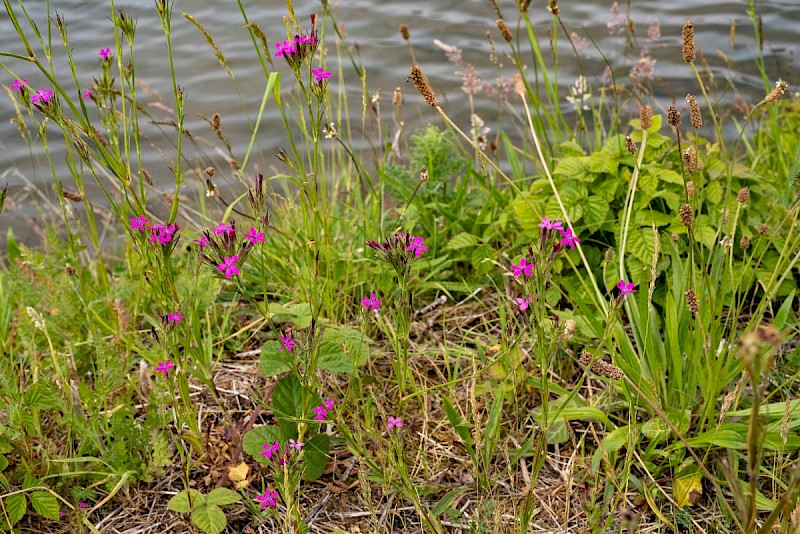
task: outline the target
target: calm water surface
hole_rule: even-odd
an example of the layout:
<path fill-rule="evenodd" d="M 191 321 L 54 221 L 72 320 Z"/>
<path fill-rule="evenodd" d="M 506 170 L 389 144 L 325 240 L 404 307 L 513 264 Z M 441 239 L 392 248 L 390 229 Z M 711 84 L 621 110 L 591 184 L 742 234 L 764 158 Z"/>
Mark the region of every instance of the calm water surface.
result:
<path fill-rule="evenodd" d="M 496 30 L 494 9 L 488 0 L 343 0 L 333 4 L 335 16 L 346 32 L 346 45 L 357 47 L 359 58 L 366 69 L 368 92 L 382 91 L 384 123 L 391 124 L 391 92 L 399 85 L 405 92 L 404 118 L 408 130 L 439 120 L 406 82 L 411 58 L 397 28 L 402 22 L 409 25 L 417 61 L 432 82 L 449 114 L 468 128 L 469 108 L 457 71 L 472 63 L 484 79 L 493 82 L 516 71 L 504 55 L 508 49 Z M 561 2 L 562 19 L 570 30 L 592 38 L 610 61 L 619 82 L 629 87 L 628 73 L 645 45 L 656 62 L 652 86 L 659 105 L 668 105 L 673 99 L 683 105 L 686 92 L 698 92 L 691 70 L 680 59 L 680 28 L 689 17 L 695 21 L 697 42 L 721 89 L 731 80 L 740 96 L 752 105 L 763 97 L 764 87 L 754 62 L 757 45 L 745 2 L 632 0 L 630 13 L 636 28 L 636 42 L 629 42 L 624 35 L 609 33 L 610 0 L 590 0 L 578 2 Z M 186 128 L 195 136 L 200 150 L 186 152 L 196 166 L 227 167 L 215 147 L 219 144 L 199 114 L 221 113 L 223 129 L 238 156 L 244 154 L 249 138 L 249 122 L 257 115 L 265 82 L 235 1 L 178 0 L 174 3 L 173 42 L 178 83 L 185 88 L 187 99 Z M 10 183 L 11 209 L 0 215 L 0 239 L 4 239 L 9 225 L 23 242 L 37 242 L 34 222 L 39 219 L 35 201 L 43 196 L 54 198 L 52 180 L 40 145 L 29 148 L 20 138 L 13 119 L 13 107 L 4 94 L 0 101 L 0 184 Z M 137 20 L 135 55 L 137 77 L 153 94 L 140 93 L 141 102 L 156 119 L 166 119 L 171 97 L 165 39 L 152 1 L 116 2 Z M 114 47 L 109 6 L 105 0 L 51 0 L 49 14 L 60 13 L 67 20 L 70 43 L 81 82 L 87 88 L 99 71 L 98 48 Z M 787 78 L 792 92 L 800 85 L 794 62 L 800 48 L 800 3 L 796 0 L 771 0 L 757 3 L 766 36 L 764 47 L 770 79 Z M 175 154 L 170 138 L 145 125 L 144 164 L 162 191 L 170 191 L 169 161 Z M 285 38 L 285 3 L 279 0 L 245 1 L 248 18 L 262 28 L 270 42 Z M 271 102 L 261 128 L 252 168 L 272 172 L 274 147 L 284 145 L 285 132 Z M 213 34 L 237 79 L 235 88 L 197 29 L 178 13 L 189 12 Z M 348 61 L 342 66 L 353 124 L 357 133 L 361 118 L 361 85 Z M 566 39 L 559 34 L 559 83 L 566 88 L 573 83 L 580 71 Z M 590 43 L 581 54 L 589 84 L 599 86 L 605 66 L 600 54 Z M 529 11 L 545 50 L 552 20 L 543 0 L 534 0 Z M 0 16 L 0 51 L 25 54 L 5 13 Z M 18 78 L 28 78 L 33 87 L 46 85 L 44 77 L 24 61 L 0 59 Z M 498 104 L 481 93 L 476 96 L 476 111 L 495 132 Z M 66 187 L 75 189 L 63 168 L 64 153 L 57 131 L 51 130 L 53 160 Z M 437 40 L 462 49 L 462 66 L 451 64 L 433 41 Z M 47 14 L 45 1 L 24 1 L 25 6 L 43 30 Z M 295 0 L 296 15 L 308 26 L 308 14 L 322 10 L 319 2 Z M 512 29 L 518 16 L 515 1 L 497 0 Z M 274 62 L 283 75 L 283 91 L 288 97 L 293 78 L 283 61 Z M 60 46 L 53 59 L 59 76 L 70 76 Z M 660 21 L 661 39 L 648 41 L 647 28 L 656 19 Z M 328 25 L 329 67 L 335 67 L 336 48 Z M 734 91 L 718 91 L 724 104 L 732 102 Z M 487 31 L 492 33 L 497 60 L 493 65 Z M 92 186 L 89 194 L 102 206 L 102 195 Z M 0 83 L 10 85 L 14 78 L 4 71 Z M 731 48 L 731 21 L 736 25 L 735 47 Z M 368 139 L 354 139 L 356 146 L 368 146 Z M 628 5 L 621 1 L 622 15 Z"/>

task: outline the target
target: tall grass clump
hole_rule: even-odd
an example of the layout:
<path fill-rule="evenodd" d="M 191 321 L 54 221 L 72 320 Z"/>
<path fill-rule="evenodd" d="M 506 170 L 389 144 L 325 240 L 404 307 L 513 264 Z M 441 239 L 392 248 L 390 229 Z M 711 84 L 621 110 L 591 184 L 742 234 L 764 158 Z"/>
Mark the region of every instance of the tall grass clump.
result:
<path fill-rule="evenodd" d="M 215 39 L 214 21 L 175 11 L 175 3 L 157 0 L 154 7 L 164 37 L 163 66 L 170 94 L 155 107 L 138 74 L 137 21 L 111 1 L 108 30 L 92 66 L 75 60 L 66 15 L 54 12 L 40 22 L 23 3 L 3 2 L 21 52 L 0 52 L 11 117 L 57 193 L 57 202 L 40 204 L 45 243 L 33 249 L 8 232 L 0 282 L 0 524 L 5 531 L 134 531 L 157 520 L 169 530 L 291 532 L 362 530 L 506 532 L 630 529 L 754 532 L 796 532 L 800 489 L 797 384 L 798 199 L 792 183 L 800 141 L 800 110 L 781 79 L 739 115 L 723 108 L 715 93 L 736 89 L 712 87 L 695 39 L 696 22 L 685 21 L 676 53 L 693 79 L 688 95 L 668 103 L 653 82 L 654 61 L 645 47 L 630 70 L 605 56 L 608 76 L 585 70 L 581 56 L 590 39 L 572 30 L 571 7 L 548 2 L 549 26 L 534 25 L 531 2 L 518 1 L 512 17 L 496 1 L 486 13 L 493 54 L 504 53 L 515 71 L 491 85 L 456 46 L 438 41 L 467 94 L 469 121 L 461 121 L 416 58 L 414 28 L 403 23 L 397 42 L 408 54 L 393 66 L 410 83 L 393 91 L 390 106 L 382 100 L 327 1 L 307 20 L 298 19 L 289 0 L 283 22 L 264 27 L 236 3 L 253 50 L 245 60 L 263 73 L 263 91 L 252 109 L 242 100 L 249 127 L 243 143 L 229 141 L 224 118 L 181 82 L 174 46 L 178 24 L 197 30 L 237 94 L 237 74 Z M 631 12 L 613 4 L 607 28 L 631 46 L 638 42 Z M 152 125 L 170 173 L 155 180 L 147 168 Z M 187 129 L 187 102 L 198 108 L 212 142 Z M 571 85 L 563 82 L 563 52 L 566 39 L 581 74 Z M 431 123 L 408 133 L 409 106 L 431 109 Z M 0 218 L 13 217 L 18 189 L 0 188 Z M 489 96 L 498 104 L 496 121 L 477 116 Z M 646 31 L 649 45 L 663 44 L 657 19 Z M 275 153 L 263 154 L 264 136 L 279 140 Z M 764 37 L 753 2 L 754 39 Z M 119 235 L 120 248 L 103 246 L 107 234 Z M 348 94 L 345 81 L 357 80 L 361 95 Z M 37 79 L 19 79 L 21 69 L 36 71 Z M 769 75 L 760 51 L 758 71 Z"/>

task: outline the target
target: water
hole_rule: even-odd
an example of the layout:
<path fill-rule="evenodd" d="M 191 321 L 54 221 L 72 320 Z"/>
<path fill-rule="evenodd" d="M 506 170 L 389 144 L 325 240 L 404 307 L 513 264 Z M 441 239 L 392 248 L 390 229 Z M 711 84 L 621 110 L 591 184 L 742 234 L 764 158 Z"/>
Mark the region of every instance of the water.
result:
<path fill-rule="evenodd" d="M 456 73 L 471 63 L 488 82 L 516 72 L 506 54 L 510 50 L 496 30 L 494 9 L 488 0 L 347 0 L 334 7 L 335 18 L 345 28 L 347 46 L 357 46 L 359 61 L 366 67 L 368 93 L 381 92 L 384 124 L 391 124 L 391 96 L 395 86 L 404 89 L 406 131 L 439 120 L 406 81 L 412 60 L 398 29 L 401 23 L 409 25 L 415 57 L 431 81 L 447 112 L 465 128 L 469 128 L 469 103 Z M 720 91 L 722 104 L 731 104 L 736 94 L 752 105 L 764 96 L 764 86 L 754 62 L 758 48 L 745 2 L 693 1 L 635 0 L 630 13 L 636 28 L 636 42 L 626 41 L 625 34 L 609 34 L 610 1 L 591 0 L 582 2 L 561 2 L 561 16 L 568 29 L 593 39 L 612 64 L 618 83 L 630 88 L 628 73 L 645 45 L 656 62 L 652 87 L 659 107 L 674 100 L 683 106 L 686 92 L 699 92 L 690 68 L 681 60 L 680 43 L 681 26 L 689 18 L 694 20 L 698 45 L 722 90 L 732 81 L 737 91 Z M 219 170 L 215 179 L 222 186 L 232 175 L 218 149 L 220 144 L 199 114 L 221 113 L 223 130 L 240 158 L 249 142 L 248 125 L 257 114 L 264 88 L 264 78 L 235 3 L 212 0 L 177 0 L 174 5 L 173 42 L 178 82 L 187 94 L 186 129 L 193 134 L 197 147 L 187 142 L 188 167 L 201 171 L 187 176 L 187 190 L 196 196 L 202 189 L 202 169 L 211 164 Z M 40 198 L 54 199 L 53 180 L 40 146 L 29 147 L 19 138 L 10 101 L 0 98 L 0 183 L 10 183 L 10 198 L 0 219 L 0 241 L 10 226 L 22 242 L 37 243 Z M 155 120 L 167 120 L 172 106 L 165 38 L 152 1 L 118 2 L 137 21 L 135 56 L 137 78 L 152 90 L 150 97 L 140 90 L 140 101 Z M 98 49 L 114 46 L 108 3 L 104 0 L 51 0 L 50 6 L 67 20 L 71 48 L 84 89 L 99 72 Z M 758 3 L 766 36 L 764 47 L 766 67 L 773 83 L 779 76 L 789 81 L 792 92 L 799 86 L 794 64 L 799 47 L 800 3 L 795 0 L 771 0 Z M 168 127 L 159 127 L 144 124 L 144 162 L 160 191 L 170 192 L 174 136 Z M 271 102 L 260 128 L 258 142 L 247 171 L 279 172 L 273 149 L 284 144 L 285 132 Z M 279 0 L 245 1 L 248 18 L 262 28 L 270 42 L 285 38 L 285 3 Z M 559 80 L 564 97 L 580 71 L 565 36 L 559 33 Z M 361 85 L 348 61 L 342 63 L 354 130 L 361 129 Z M 212 33 L 236 77 L 236 88 L 220 66 L 201 33 L 179 14 L 188 11 Z M 598 87 L 606 64 L 591 43 L 582 52 L 584 71 L 591 86 Z M 552 17 L 539 0 L 528 11 L 547 55 Z M 57 130 L 49 129 L 53 161 L 66 189 L 75 189 L 64 167 L 65 151 Z M 36 87 L 47 85 L 45 78 L 28 63 L 3 58 L 0 62 Z M 25 55 L 6 14 L 0 20 L 0 50 Z M 476 111 L 495 133 L 498 106 L 496 102 L 482 93 L 475 96 Z M 462 66 L 449 63 L 434 39 L 462 49 Z M 296 12 L 307 28 L 310 13 L 322 10 L 319 2 L 297 1 Z M 58 76 L 69 77 L 59 38 L 54 29 L 55 64 Z M 25 1 L 26 8 L 44 31 L 45 2 Z M 514 32 L 518 9 L 512 0 L 497 1 Z M 338 84 L 333 35 L 329 24 L 327 48 L 333 73 L 332 85 Z M 283 78 L 283 94 L 290 95 L 292 75 L 281 59 L 274 58 Z M 106 201 L 87 173 L 88 194 L 101 210 Z M 661 38 L 651 43 L 646 30 L 654 19 L 660 20 Z M 153 194 L 149 208 L 163 212 L 167 207 Z M 493 36 L 496 61 L 492 63 L 487 31 Z M 731 20 L 736 24 L 735 46 L 731 48 Z M 356 135 L 355 146 L 366 147 L 369 141 Z M 3 72 L 2 84 L 10 85 L 14 77 Z"/>

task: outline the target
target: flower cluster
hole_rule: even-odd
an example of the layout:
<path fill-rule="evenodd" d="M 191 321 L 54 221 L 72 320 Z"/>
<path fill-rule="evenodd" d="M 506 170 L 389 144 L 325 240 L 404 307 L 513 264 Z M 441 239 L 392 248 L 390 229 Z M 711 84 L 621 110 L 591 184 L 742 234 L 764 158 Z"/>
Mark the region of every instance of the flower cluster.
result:
<path fill-rule="evenodd" d="M 335 401 L 333 398 L 329 398 L 323 402 L 323 404 L 316 406 L 313 411 L 315 415 L 313 419 L 317 421 L 324 421 L 328 415 L 329 411 L 333 410 L 335 405 Z"/>
<path fill-rule="evenodd" d="M 374 250 L 379 253 L 379 258 L 393 266 L 399 277 L 404 278 L 409 274 L 409 267 L 412 262 L 429 250 L 424 244 L 424 238 L 414 236 L 410 234 L 397 233 L 381 243 L 373 240 L 368 242 L 367 245 Z"/>
<path fill-rule="evenodd" d="M 291 336 L 286 336 L 280 335 L 281 344 L 278 351 L 284 351 L 284 347 L 287 352 L 291 352 L 293 350 L 296 340 L 290 337 Z"/>
<path fill-rule="evenodd" d="M 264 235 L 251 226 L 249 234 L 245 234 L 244 239 L 238 239 L 235 220 L 228 223 L 222 222 L 210 231 L 205 231 L 202 237 L 194 242 L 199 244 L 197 253 L 200 260 L 214 269 L 216 276 L 228 279 L 241 273 L 240 268 L 253 249 L 255 243 L 264 241 Z"/>
<path fill-rule="evenodd" d="M 288 64 L 296 72 L 306 59 L 314 54 L 319 44 L 316 25 L 316 15 L 311 14 L 311 31 L 307 34 L 303 34 L 295 35 L 293 39 L 275 43 L 276 50 L 275 57 L 284 57 Z"/>
<path fill-rule="evenodd" d="M 146 236 L 149 243 L 153 243 L 163 248 L 170 253 L 177 243 L 180 226 L 177 224 L 166 225 L 161 223 L 153 224 L 149 224 L 149 219 L 143 216 L 128 219 L 130 224 L 129 229 L 136 235 Z"/>

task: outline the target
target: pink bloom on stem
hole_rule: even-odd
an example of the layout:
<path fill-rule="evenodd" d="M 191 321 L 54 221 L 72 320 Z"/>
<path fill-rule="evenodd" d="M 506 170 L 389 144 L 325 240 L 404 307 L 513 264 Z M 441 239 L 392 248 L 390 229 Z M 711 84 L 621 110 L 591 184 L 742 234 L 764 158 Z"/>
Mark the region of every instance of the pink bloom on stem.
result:
<path fill-rule="evenodd" d="M 262 444 L 263 450 L 261 454 L 262 457 L 266 457 L 267 459 L 271 459 L 273 454 L 274 453 L 280 450 L 280 446 L 276 441 L 272 444 Z"/>
<path fill-rule="evenodd" d="M 167 313 L 167 320 L 172 322 L 179 323 L 184 316 L 182 315 L 178 312 L 173 312 L 175 313 Z"/>
<path fill-rule="evenodd" d="M 88 506 L 88 504 L 84 502 L 80 502 L 79 504 L 79 508 L 87 508 Z"/>
<path fill-rule="evenodd" d="M 533 301 L 532 297 L 520 298 L 519 297 L 514 299 L 518 303 L 520 312 L 521 311 L 525 311 Z"/>
<path fill-rule="evenodd" d="M 333 398 L 329 398 L 323 402 L 323 404 L 328 410 L 332 410 L 335 406 L 335 402 Z"/>
<path fill-rule="evenodd" d="M 361 299 L 363 305 L 367 308 L 371 308 L 377 311 L 382 303 L 382 301 L 378 300 L 377 296 L 374 292 L 369 298 L 365 297 Z"/>
<path fill-rule="evenodd" d="M 40 100 L 46 103 L 50 102 L 51 99 L 55 93 L 52 91 L 48 91 L 44 88 L 40 88 L 37 92 L 33 94 L 31 99 L 31 103 L 35 103 Z"/>
<path fill-rule="evenodd" d="M 562 221 L 550 221 L 547 217 L 543 217 L 541 222 L 538 226 L 543 229 L 562 230 Z"/>
<path fill-rule="evenodd" d="M 318 69 L 312 69 L 312 73 L 315 77 L 315 78 L 318 83 L 322 83 L 323 80 L 327 80 L 331 75 L 332 73 L 324 70 L 322 67 Z"/>
<path fill-rule="evenodd" d="M 9 87 L 12 89 L 18 89 L 22 90 L 28 84 L 28 80 L 24 79 L 21 81 L 17 79 L 15 79 L 13 84 Z"/>
<path fill-rule="evenodd" d="M 255 498 L 261 503 L 261 508 L 263 509 L 269 506 L 275 507 L 277 504 L 276 499 L 278 496 L 278 492 L 267 490 L 264 495 L 259 495 Z"/>
<path fill-rule="evenodd" d="M 386 426 L 386 430 L 391 430 L 393 428 L 402 428 L 403 424 L 402 417 L 397 417 L 389 416 L 388 418 L 388 422 Z"/>
<path fill-rule="evenodd" d="M 651 24 L 648 28 L 647 34 L 650 41 L 655 41 L 661 38 L 661 34 L 660 25 L 659 19 L 655 18 Z"/>
<path fill-rule="evenodd" d="M 202 238 L 193 240 L 194 243 L 198 243 L 200 246 L 200 248 L 204 248 L 209 245 L 208 244 L 208 239 L 205 235 L 200 237 Z"/>
<path fill-rule="evenodd" d="M 328 414 L 328 412 L 325 406 L 321 405 L 315 407 L 314 410 L 315 415 L 313 419 L 319 421 L 324 421 L 326 417 Z"/>
<path fill-rule="evenodd" d="M 294 449 L 295 451 L 300 452 L 304 445 L 304 442 L 298 442 L 293 439 L 289 439 L 289 447 L 290 449 Z"/>
<path fill-rule="evenodd" d="M 313 36 L 307 35 L 302 35 L 294 41 L 300 44 L 312 44 L 315 42 L 315 38 Z"/>
<path fill-rule="evenodd" d="M 407 250 L 413 251 L 416 257 L 420 257 L 422 253 L 428 251 L 428 247 L 423 246 L 424 238 L 412 236 L 410 236 L 411 244 L 407 248 Z"/>
<path fill-rule="evenodd" d="M 142 215 L 138 217 L 130 219 L 130 230 L 138 230 L 145 231 L 145 224 L 150 221 Z"/>
<path fill-rule="evenodd" d="M 289 336 L 285 336 L 281 335 L 280 337 L 281 341 L 281 345 L 279 348 L 280 352 L 285 349 L 290 352 L 294 349 L 295 340 Z"/>
<path fill-rule="evenodd" d="M 573 234 L 573 230 L 569 228 L 565 230 L 560 230 L 563 237 L 561 241 L 561 245 L 565 245 L 571 247 L 569 248 L 574 248 L 576 243 L 580 242 L 579 238 Z"/>
<path fill-rule="evenodd" d="M 224 263 L 217 266 L 219 271 L 224 271 L 225 277 L 229 279 L 232 276 L 240 274 L 239 268 L 235 265 L 238 260 L 238 254 L 230 257 L 224 257 Z"/>
<path fill-rule="evenodd" d="M 218 226 L 212 230 L 218 235 L 220 235 L 224 233 L 230 233 L 235 232 L 235 230 L 232 226 L 227 224 L 224 222 L 220 222 Z"/>
<path fill-rule="evenodd" d="M 528 264 L 526 258 L 523 257 L 520 261 L 519 265 L 512 264 L 510 267 L 512 271 L 514 277 L 520 276 L 522 273 L 526 276 L 531 276 L 533 273 L 534 264 Z"/>
<path fill-rule="evenodd" d="M 287 56 L 295 52 L 296 52 L 296 48 L 293 42 L 286 39 L 283 43 L 276 42 L 275 45 L 278 50 L 274 55 L 275 57 L 279 57 L 283 55 Z"/>
<path fill-rule="evenodd" d="M 265 242 L 265 234 L 262 232 L 257 232 L 255 228 L 251 226 L 249 232 L 244 235 L 244 237 L 251 240 L 251 244 L 255 244 L 257 242 Z"/>
<path fill-rule="evenodd" d="M 87 98 L 91 98 L 92 94 L 92 90 L 91 89 L 87 89 L 82 95 L 82 98 L 87 99 Z"/>
<path fill-rule="evenodd" d="M 106 49 L 101 49 L 99 50 L 99 54 L 103 60 L 109 59 L 111 53 L 110 48 L 104 48 Z"/>
<path fill-rule="evenodd" d="M 175 365 L 170 362 L 172 361 L 168 359 L 166 362 L 158 362 L 157 369 L 156 367 L 156 372 L 162 372 L 166 378 L 170 369 L 174 369 Z"/>
<path fill-rule="evenodd" d="M 626 284 L 625 280 L 623 278 L 616 286 L 620 291 L 620 296 L 624 296 L 630 294 L 637 292 L 634 288 L 634 283 L 632 282 Z"/>

